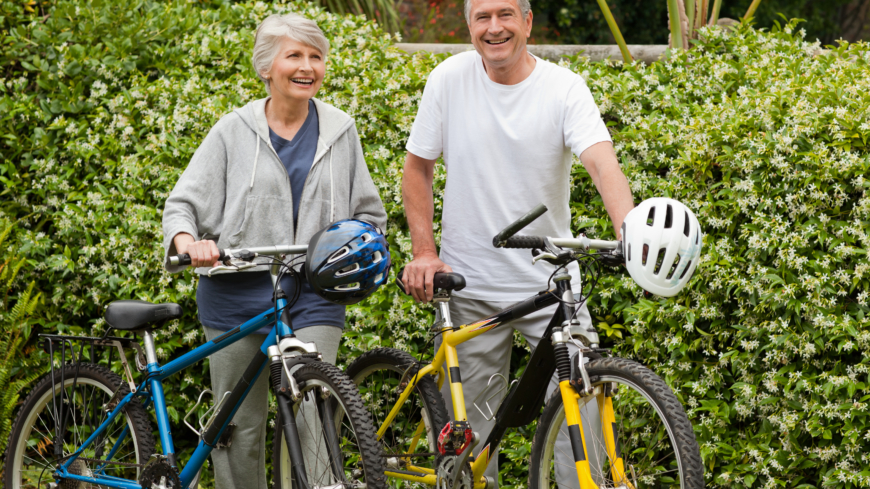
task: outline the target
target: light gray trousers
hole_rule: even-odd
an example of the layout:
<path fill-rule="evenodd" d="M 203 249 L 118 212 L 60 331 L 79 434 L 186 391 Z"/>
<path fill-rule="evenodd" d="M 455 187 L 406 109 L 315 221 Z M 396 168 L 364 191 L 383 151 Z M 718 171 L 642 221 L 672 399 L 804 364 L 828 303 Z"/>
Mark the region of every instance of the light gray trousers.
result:
<path fill-rule="evenodd" d="M 261 374 L 233 419 L 236 426 L 230 448 L 213 450 L 211 455 L 214 471 L 216 489 L 267 489 L 267 478 L 265 470 L 265 446 L 268 429 L 267 420 L 268 408 L 269 371 L 267 367 Z M 209 357 L 212 390 L 219 399 L 224 393 L 233 389 L 265 339 L 266 335 L 253 334 L 224 349 L 217 352 Z M 333 326 L 310 326 L 293 331 L 301 341 L 315 343 L 325 362 L 335 363 L 343 329 Z M 206 338 L 209 342 L 225 332 L 204 326 Z"/>
<path fill-rule="evenodd" d="M 474 455 L 478 453 L 495 425 L 494 420 L 488 420 L 471 404 L 485 388 L 494 374 L 501 374 L 507 379 L 512 378 L 509 371 L 514 329 L 520 332 L 533 349 L 537 346 L 550 321 L 555 310 L 553 306 L 500 326 L 457 346 L 463 390 L 467 414 L 472 430 L 480 434 L 480 444 L 475 448 Z M 451 320 L 455 326 L 468 324 L 487 317 L 515 303 L 513 302 L 496 302 L 454 297 L 450 301 Z M 579 488 L 571 444 L 567 434 L 567 423 L 563 423 L 563 427 L 556 441 L 555 456 L 556 478 L 559 488 Z M 596 402 L 590 402 L 583 412 L 584 434 L 587 440 L 600 439 L 601 426 Z M 498 449 L 484 473 L 498 483 Z M 455 419 L 453 412 L 449 383 L 445 381 L 441 390 L 451 419 Z M 586 328 L 591 325 L 591 317 L 585 303 L 576 316 Z M 599 461 L 600 454 L 590 449 L 587 455 L 593 472 L 602 465 Z M 547 401 L 558 386 L 558 374 L 554 372 L 547 389 Z M 489 402 L 493 412 L 497 412 L 498 401 L 498 397 Z M 569 342 L 569 354 L 573 355 L 578 349 Z M 436 352 L 441 343 L 440 335 L 436 341 Z M 488 413 L 481 399 L 479 406 Z M 497 376 L 492 383 L 500 382 Z"/>

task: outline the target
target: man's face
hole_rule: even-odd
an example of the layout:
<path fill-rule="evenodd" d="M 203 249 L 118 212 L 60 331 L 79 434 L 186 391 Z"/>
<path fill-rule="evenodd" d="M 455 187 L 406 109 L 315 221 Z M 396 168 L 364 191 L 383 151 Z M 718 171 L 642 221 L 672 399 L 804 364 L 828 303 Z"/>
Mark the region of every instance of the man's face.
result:
<path fill-rule="evenodd" d="M 472 41 L 476 49 L 484 60 L 486 66 L 492 66 L 497 67 L 516 63 L 525 52 L 526 40 L 529 37 L 532 25 L 532 12 L 523 17 L 516 0 L 472 0 L 470 15 L 468 21 Z"/>

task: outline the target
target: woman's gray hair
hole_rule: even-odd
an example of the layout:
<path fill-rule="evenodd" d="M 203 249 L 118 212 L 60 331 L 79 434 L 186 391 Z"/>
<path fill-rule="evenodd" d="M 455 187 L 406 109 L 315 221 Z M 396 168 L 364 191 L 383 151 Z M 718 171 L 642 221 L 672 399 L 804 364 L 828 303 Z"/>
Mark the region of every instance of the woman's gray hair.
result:
<path fill-rule="evenodd" d="M 257 28 L 252 57 L 252 64 L 259 79 L 264 83 L 266 90 L 271 96 L 270 81 L 263 77 L 263 73 L 270 71 L 275 57 L 284 39 L 289 38 L 312 47 L 320 51 L 325 61 L 329 51 L 330 43 L 316 23 L 298 14 L 291 13 L 282 15 L 274 14 L 266 18 Z"/>
<path fill-rule="evenodd" d="M 522 17 L 525 19 L 531 10 L 530 4 L 529 0 L 516 0 L 516 4 L 521 11 Z M 471 13 L 471 5 L 473 0 L 465 0 L 464 4 L 465 16 L 467 23 L 471 23 L 470 15 Z"/>

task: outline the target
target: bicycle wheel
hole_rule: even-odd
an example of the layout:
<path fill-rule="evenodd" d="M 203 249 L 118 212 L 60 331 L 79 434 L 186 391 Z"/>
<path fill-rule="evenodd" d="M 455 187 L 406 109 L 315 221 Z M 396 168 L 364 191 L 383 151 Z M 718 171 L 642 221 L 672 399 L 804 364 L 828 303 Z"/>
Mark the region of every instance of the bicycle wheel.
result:
<path fill-rule="evenodd" d="M 304 364 L 293 373 L 304 398 L 292 405 L 300 438 L 308 483 L 312 488 L 325 486 L 355 488 L 382 489 L 386 487 L 383 467 L 370 416 L 366 410 L 353 383 L 335 366 L 320 362 Z M 273 484 L 275 488 L 291 488 L 293 479 L 292 466 L 287 446 L 284 442 L 283 422 L 279 415 L 273 435 Z"/>
<path fill-rule="evenodd" d="M 4 480 L 7 489 L 41 489 L 46 482 L 54 482 L 53 472 L 59 460 L 74 452 L 106 420 L 109 413 L 105 407 L 117 390 L 119 400 L 130 392 L 129 387 L 120 377 L 104 367 L 92 364 L 67 365 L 54 371 L 54 382 L 50 373 L 40 379 L 25 400 L 14 422 L 7 447 Z M 132 401 L 112 422 L 98 439 L 88 447 L 70 467 L 71 472 L 81 475 L 102 475 L 138 480 L 141 467 L 153 453 L 155 444 L 147 412 L 138 402 Z M 54 447 L 55 429 L 59 425 L 63 426 L 63 447 Z M 88 484 L 67 481 L 60 486 L 67 488 L 92 487 Z M 63 401 L 61 412 L 55 412 L 54 405 L 59 404 L 63 377 Z M 58 403 L 53 402 L 53 395 L 57 395 Z M 107 463 L 95 462 L 96 458 Z"/>
<path fill-rule="evenodd" d="M 608 453 L 603 432 L 585 433 L 587 452 L 596 451 L 588 457 L 593 480 L 602 488 L 671 488 L 676 487 L 692 489 L 704 487 L 703 467 L 699 449 L 692 428 L 680 403 L 668 386 L 650 370 L 635 362 L 620 358 L 604 358 L 587 363 L 587 369 L 594 391 L 592 395 L 578 398 L 580 418 L 584 426 L 610 426 L 615 440 L 615 452 Z M 578 487 L 577 474 L 567 432 L 565 410 L 560 392 L 556 391 L 549 400 L 541 416 L 533 442 L 529 486 L 533 489 L 557 487 Z M 610 391 L 615 423 L 601 423 L 598 407 Z M 622 471 L 614 460 L 622 455 Z"/>
<path fill-rule="evenodd" d="M 446 425 L 448 418 L 444 400 L 433 377 L 419 379 L 414 392 L 402 406 L 398 414 L 380 439 L 382 453 L 387 471 L 397 471 L 434 474 L 436 466 L 436 442 L 441 429 Z M 364 402 L 375 420 L 375 428 L 379 429 L 401 394 L 407 382 L 417 372 L 416 361 L 410 354 L 390 348 L 379 348 L 365 353 L 355 360 L 347 369 L 348 375 L 357 386 Z M 414 482 L 390 477 L 388 481 L 391 487 L 414 487 Z"/>

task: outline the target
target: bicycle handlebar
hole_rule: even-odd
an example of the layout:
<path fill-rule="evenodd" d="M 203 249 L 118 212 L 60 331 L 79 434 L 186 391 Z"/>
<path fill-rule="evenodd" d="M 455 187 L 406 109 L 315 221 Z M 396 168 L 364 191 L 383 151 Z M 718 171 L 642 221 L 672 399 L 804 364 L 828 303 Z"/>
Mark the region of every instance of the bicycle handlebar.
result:
<path fill-rule="evenodd" d="M 543 214 L 548 210 L 546 206 L 542 204 L 538 204 L 537 206 L 513 223 L 509 225 L 497 234 L 493 239 L 493 246 L 498 248 L 507 247 L 506 244 L 507 240 Z"/>
<path fill-rule="evenodd" d="M 515 236 L 507 239 L 502 247 L 507 248 L 533 249 L 537 248 L 542 249 L 546 247 L 546 241 L 555 246 L 561 248 L 569 249 L 598 250 L 615 250 L 619 249 L 620 241 L 614 241 L 591 239 L 581 235 L 579 238 L 562 238 L 535 236 Z"/>
<path fill-rule="evenodd" d="M 309 245 L 281 245 L 261 247 L 254 247 L 242 249 L 228 249 L 220 250 L 220 256 L 219 261 L 224 261 L 227 257 L 231 257 L 241 259 L 245 261 L 250 261 L 259 256 L 272 256 L 288 254 L 299 254 L 307 252 L 308 246 Z M 188 265 L 191 263 L 189 254 L 186 253 L 168 257 L 169 264 L 173 266 Z"/>

